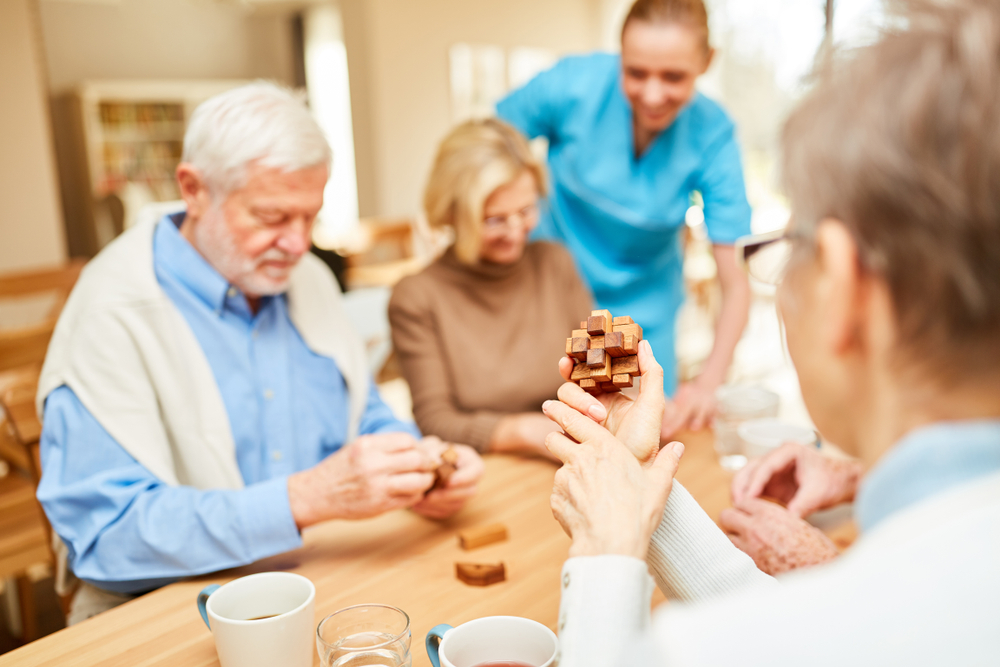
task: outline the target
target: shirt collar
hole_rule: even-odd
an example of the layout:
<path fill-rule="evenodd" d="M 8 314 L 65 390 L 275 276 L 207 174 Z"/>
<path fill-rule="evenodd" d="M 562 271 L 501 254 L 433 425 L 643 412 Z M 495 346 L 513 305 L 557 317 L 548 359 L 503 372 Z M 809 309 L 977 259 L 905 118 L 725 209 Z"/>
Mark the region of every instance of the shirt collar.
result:
<path fill-rule="evenodd" d="M 248 319 L 254 318 L 244 296 L 236 287 L 229 284 L 225 279 L 181 234 L 179 228 L 184 219 L 185 212 L 165 215 L 156 228 L 154 243 L 154 262 L 158 270 L 167 274 L 214 311 L 221 314 L 226 308 Z M 273 297 L 262 297 L 258 314 L 266 310 Z"/>
<path fill-rule="evenodd" d="M 864 479 L 859 489 L 855 506 L 855 514 L 862 531 L 868 531 L 888 516 L 913 504 L 976 478 L 1000 471 L 1000 420 L 942 422 L 919 428 L 909 433 L 887 453 Z"/>

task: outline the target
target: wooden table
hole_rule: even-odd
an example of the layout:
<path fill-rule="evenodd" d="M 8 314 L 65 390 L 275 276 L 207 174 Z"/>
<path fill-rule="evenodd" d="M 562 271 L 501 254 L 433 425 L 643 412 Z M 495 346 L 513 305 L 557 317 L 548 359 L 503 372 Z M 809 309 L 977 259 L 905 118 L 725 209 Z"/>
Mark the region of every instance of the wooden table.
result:
<path fill-rule="evenodd" d="M 548 502 L 556 466 L 547 462 L 489 455 L 479 494 L 458 516 L 441 524 L 402 510 L 370 520 L 330 522 L 305 531 L 303 548 L 235 570 L 168 586 L 71 628 L 66 629 L 0 657 L 0 666 L 72 667 L 89 665 L 143 667 L 193 667 L 218 665 L 212 638 L 195 608 L 196 593 L 209 583 L 221 583 L 249 573 L 272 570 L 290 570 L 310 578 L 317 587 L 316 621 L 345 606 L 369 602 L 387 603 L 405 610 L 411 617 L 413 666 L 429 666 L 423 643 L 427 630 L 439 623 L 459 624 L 486 615 L 516 615 L 534 619 L 555 630 L 559 603 L 559 576 L 570 542 L 552 517 Z M 729 474 L 718 466 L 709 431 L 683 435 L 687 448 L 678 477 L 714 520 L 729 503 Z M 486 588 L 469 587 L 454 577 L 454 562 L 505 562 L 509 580 Z M 462 528 L 499 521 L 508 525 L 510 540 L 465 553 L 458 547 L 456 532 Z"/>

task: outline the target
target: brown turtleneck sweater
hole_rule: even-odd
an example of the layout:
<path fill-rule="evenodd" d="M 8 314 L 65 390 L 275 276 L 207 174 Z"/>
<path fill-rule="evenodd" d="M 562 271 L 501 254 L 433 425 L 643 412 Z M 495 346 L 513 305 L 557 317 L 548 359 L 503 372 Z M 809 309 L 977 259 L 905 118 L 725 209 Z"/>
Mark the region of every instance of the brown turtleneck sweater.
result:
<path fill-rule="evenodd" d="M 388 307 L 393 341 L 403 374 L 410 386 L 415 420 L 423 433 L 485 450 L 498 421 L 507 414 L 539 411 L 543 401 L 554 398 L 562 380 L 558 372 L 558 361 L 565 353 L 565 338 L 589 315 L 593 299 L 583 283 L 568 252 L 560 246 L 544 242 L 530 243 L 521 259 L 512 265 L 478 263 L 470 267 L 459 262 L 451 250 L 416 276 L 405 277 L 395 288 Z"/>

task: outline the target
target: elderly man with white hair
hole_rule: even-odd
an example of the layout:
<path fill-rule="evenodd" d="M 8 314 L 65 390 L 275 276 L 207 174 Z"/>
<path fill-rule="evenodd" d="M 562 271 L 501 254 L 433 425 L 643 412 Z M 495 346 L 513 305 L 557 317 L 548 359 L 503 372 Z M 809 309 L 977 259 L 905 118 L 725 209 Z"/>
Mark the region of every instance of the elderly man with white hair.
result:
<path fill-rule="evenodd" d="M 328 519 L 359 519 L 406 506 L 433 518 L 455 513 L 474 492 L 484 466 L 473 449 L 458 445 L 458 469 L 443 489 L 431 490 L 445 444 L 396 419 L 380 398 L 366 367 L 363 346 L 344 317 L 338 288 L 329 270 L 309 252 L 311 227 L 321 208 L 332 156 L 322 132 L 302 103 L 287 91 L 261 82 L 226 92 L 202 104 L 192 116 L 176 178 L 187 210 L 127 231 L 86 267 L 56 328 L 39 384 L 38 407 L 44 418 L 41 451 L 44 472 L 37 495 L 59 538 L 64 587 L 71 573 L 82 581 L 70 615 L 71 624 L 179 578 L 234 567 L 301 546 L 301 529 Z"/>

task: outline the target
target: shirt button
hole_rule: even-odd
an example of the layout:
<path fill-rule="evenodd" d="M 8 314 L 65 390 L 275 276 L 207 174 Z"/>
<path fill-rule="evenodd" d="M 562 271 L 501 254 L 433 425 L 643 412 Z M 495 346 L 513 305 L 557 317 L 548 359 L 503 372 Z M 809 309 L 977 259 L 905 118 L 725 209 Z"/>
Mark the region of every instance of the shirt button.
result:
<path fill-rule="evenodd" d="M 276 450 L 272 452 L 272 457 L 274 461 L 279 461 L 281 460 L 283 455 L 281 451 Z"/>
<path fill-rule="evenodd" d="M 237 289 L 234 287 L 230 287 L 227 291 L 227 297 L 232 298 L 236 297 L 237 293 Z"/>
<path fill-rule="evenodd" d="M 265 399 L 269 400 L 273 399 L 274 395 L 273 391 L 269 389 L 266 389 L 263 394 Z"/>
<path fill-rule="evenodd" d="M 570 575 L 567 571 L 566 573 L 564 573 L 562 584 L 564 589 L 569 587 L 570 581 Z"/>

